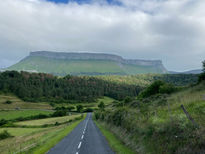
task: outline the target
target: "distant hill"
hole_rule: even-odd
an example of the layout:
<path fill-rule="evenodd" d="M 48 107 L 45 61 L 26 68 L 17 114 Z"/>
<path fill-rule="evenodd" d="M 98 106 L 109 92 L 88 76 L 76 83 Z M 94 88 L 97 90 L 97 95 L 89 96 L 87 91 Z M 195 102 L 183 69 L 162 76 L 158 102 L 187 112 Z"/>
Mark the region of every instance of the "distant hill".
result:
<path fill-rule="evenodd" d="M 202 69 L 195 69 L 197 70 L 193 70 L 182 72 L 169 71 L 170 74 L 198 74 L 202 73 Z"/>
<path fill-rule="evenodd" d="M 92 53 L 72 53 L 58 52 L 40 51 L 35 52 L 31 52 L 29 56 L 25 58 L 18 63 L 6 69 L 11 70 L 35 72 L 39 72 L 50 73 L 56 75 L 60 75 L 62 76 L 67 74 L 78 75 L 129 75 L 149 73 L 158 73 L 162 74 L 164 73 L 168 73 L 160 60 L 147 60 L 129 59 L 125 59 L 119 56 L 110 54 Z"/>

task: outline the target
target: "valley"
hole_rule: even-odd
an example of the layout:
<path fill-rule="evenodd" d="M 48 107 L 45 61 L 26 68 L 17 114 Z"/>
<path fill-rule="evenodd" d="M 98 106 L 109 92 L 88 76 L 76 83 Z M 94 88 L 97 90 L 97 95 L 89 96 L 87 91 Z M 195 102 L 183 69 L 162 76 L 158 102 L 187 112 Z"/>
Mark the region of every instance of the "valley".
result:
<path fill-rule="evenodd" d="M 102 152 L 107 149 L 107 153 L 124 153 L 128 154 L 139 153 L 184 153 L 188 151 L 195 152 L 200 152 L 204 150 L 201 146 L 203 145 L 204 136 L 199 136 L 204 130 L 204 88 L 203 75 L 183 74 L 160 74 L 153 74 L 126 76 L 73 76 L 57 77 L 49 74 L 41 73 L 35 73 L 7 71 L 0 74 L 0 152 L 3 153 L 36 153 L 40 154 L 47 153 L 65 153 L 72 149 L 73 153 L 79 153 L 83 154 L 89 152 L 93 153 Z M 183 105 L 186 110 L 194 120 L 199 127 L 196 128 L 183 111 L 180 105 Z M 91 139 L 95 133 L 96 147 L 87 149 L 93 144 Z M 81 138 L 81 131 L 86 125 L 85 135 Z M 66 137 L 71 144 L 66 151 L 67 143 Z M 69 136 L 75 137 L 71 141 Z M 22 94 L 22 90 L 27 91 Z"/>

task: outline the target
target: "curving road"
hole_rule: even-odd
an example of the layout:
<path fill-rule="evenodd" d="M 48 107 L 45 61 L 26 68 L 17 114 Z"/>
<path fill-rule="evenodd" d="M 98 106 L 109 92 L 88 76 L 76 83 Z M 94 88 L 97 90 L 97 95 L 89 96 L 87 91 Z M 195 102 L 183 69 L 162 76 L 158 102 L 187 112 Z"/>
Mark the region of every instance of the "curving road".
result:
<path fill-rule="evenodd" d="M 79 124 L 74 130 L 61 141 L 47 153 L 50 154 L 114 154 L 114 153 L 109 146 L 105 138 L 95 124 L 92 119 L 92 114 L 90 113 L 88 113 L 86 119 Z"/>

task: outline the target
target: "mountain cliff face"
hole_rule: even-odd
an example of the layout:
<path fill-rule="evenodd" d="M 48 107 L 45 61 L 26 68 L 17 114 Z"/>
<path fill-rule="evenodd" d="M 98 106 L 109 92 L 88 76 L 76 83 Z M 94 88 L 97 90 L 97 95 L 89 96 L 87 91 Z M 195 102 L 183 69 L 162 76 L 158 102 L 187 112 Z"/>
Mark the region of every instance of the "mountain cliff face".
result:
<path fill-rule="evenodd" d="M 123 59 L 122 57 L 115 55 L 111 54 L 97 53 L 74 53 L 56 52 L 42 51 L 38 51 L 36 52 L 32 52 L 31 51 L 30 56 L 39 57 L 43 57 L 55 59 L 70 60 L 108 60 L 113 61 L 124 64 L 138 65 L 147 66 L 163 66 L 161 60 L 147 60 L 129 59 Z"/>
<path fill-rule="evenodd" d="M 59 52 L 39 51 L 31 52 L 30 55 L 18 63 L 7 69 L 12 70 L 22 70 L 27 71 L 42 72 L 55 74 L 62 75 L 68 74 L 81 75 L 88 75 L 119 74 L 124 75 L 129 74 L 152 73 L 167 73 L 167 71 L 160 60 L 147 60 L 129 59 L 125 59 L 119 56 L 111 54 L 97 53 L 71 53 Z"/>

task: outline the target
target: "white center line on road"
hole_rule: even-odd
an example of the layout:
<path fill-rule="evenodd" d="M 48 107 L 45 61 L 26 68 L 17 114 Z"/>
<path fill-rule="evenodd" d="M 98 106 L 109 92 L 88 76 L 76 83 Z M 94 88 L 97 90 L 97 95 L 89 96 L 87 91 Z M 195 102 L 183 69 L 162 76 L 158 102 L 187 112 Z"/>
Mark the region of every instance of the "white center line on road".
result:
<path fill-rule="evenodd" d="M 81 139 L 85 138 L 84 137 L 84 135 L 82 135 Z"/>
<path fill-rule="evenodd" d="M 80 142 L 78 146 L 78 149 L 80 149 L 81 145 L 82 142 Z"/>

